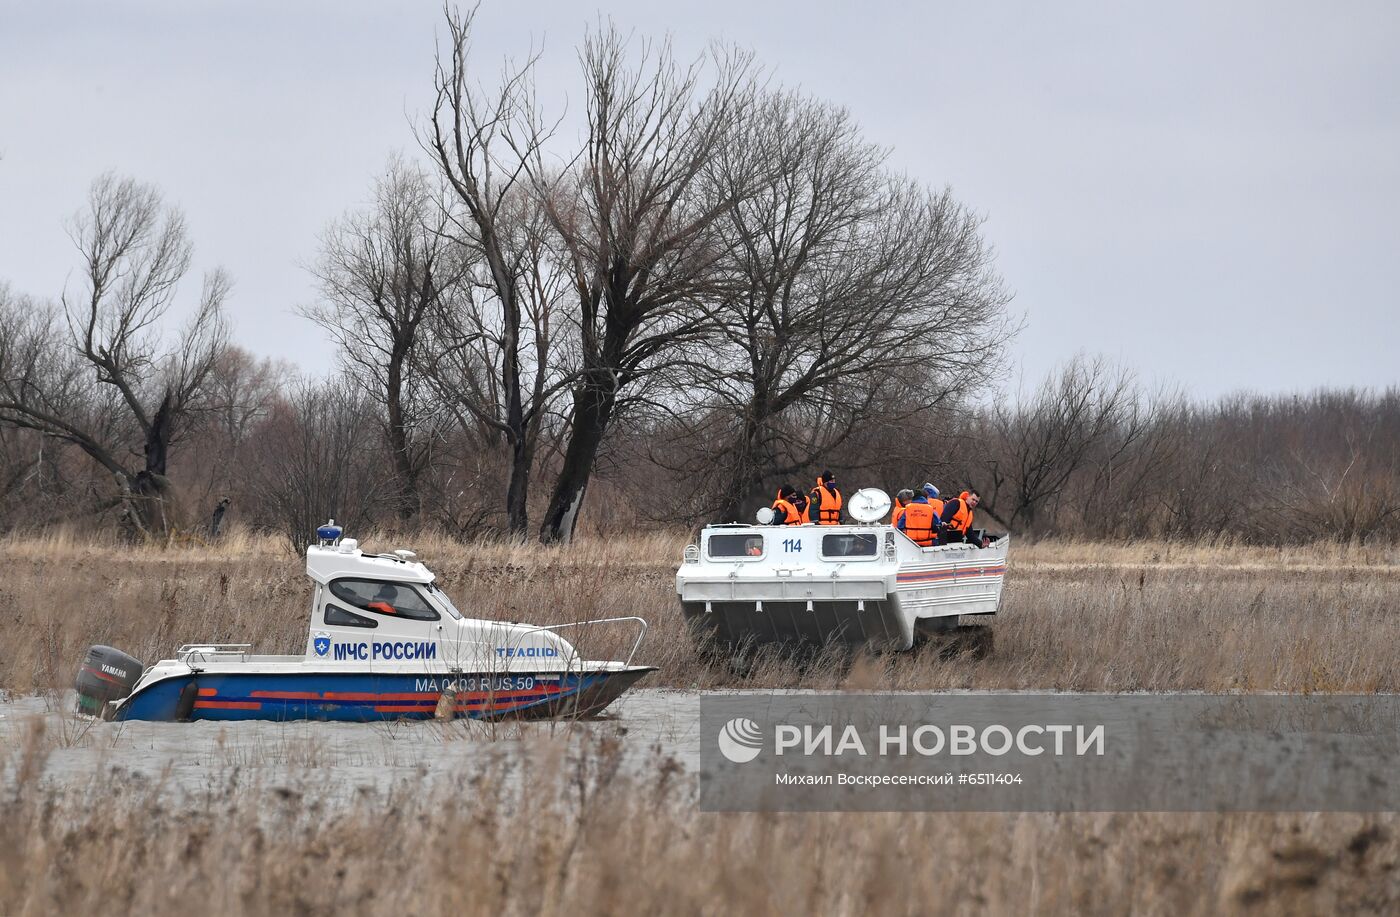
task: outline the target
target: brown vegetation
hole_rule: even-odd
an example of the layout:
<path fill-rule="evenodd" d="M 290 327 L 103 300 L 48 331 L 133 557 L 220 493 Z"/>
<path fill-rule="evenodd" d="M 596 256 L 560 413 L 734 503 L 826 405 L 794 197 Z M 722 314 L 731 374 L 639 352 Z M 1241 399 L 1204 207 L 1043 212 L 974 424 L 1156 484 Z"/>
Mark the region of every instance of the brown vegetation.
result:
<path fill-rule="evenodd" d="M 183 796 L 161 780 L 112 779 L 100 774 L 62 789 L 43 782 L 46 739 L 36 727 L 27 741 L 0 753 L 0 913 L 199 913 L 218 914 L 487 914 L 744 913 L 911 914 L 944 913 L 1213 914 L 1393 913 L 1400 904 L 1400 818 L 1343 814 L 705 814 L 691 803 L 691 779 L 663 757 L 639 769 L 619 766 L 617 739 L 607 736 L 584 742 L 512 740 L 481 749 L 469 771 L 428 784 L 409 775 L 391 788 L 335 797 L 316 767 L 289 768 L 271 784 L 240 780 L 238 766 L 212 761 L 209 790 Z"/>
<path fill-rule="evenodd" d="M 802 666 L 769 658 L 741 679 L 722 666 L 707 665 L 693 653 L 676 605 L 673 577 L 685 536 L 665 534 L 586 540 L 556 549 L 520 542 L 364 539 L 368 548 L 414 547 L 469 615 L 544 623 L 638 614 L 652 624 L 637 660 L 661 667 L 648 683 L 654 686 L 946 689 L 1400 691 L 1400 623 L 1393 611 L 1400 601 L 1400 553 L 1389 547 L 1248 548 L 1223 543 L 1194 545 L 1049 542 L 1014 546 L 1002 613 L 994 622 L 996 649 L 987 659 L 924 652 Z M 0 539 L 7 572 L 0 586 L 7 645 L 0 657 L 0 689 L 24 693 L 67 686 L 84 649 L 95 642 L 115 645 L 148 662 L 169 656 L 178 643 L 194 641 L 254 642 L 260 652 L 301 653 L 305 645 L 309 595 L 301 561 L 279 539 L 234 535 L 215 547 L 129 548 L 54 537 Z M 631 646 L 623 629 L 581 634 L 580 647 L 588 656 L 618 658 Z"/>
<path fill-rule="evenodd" d="M 34 724 L 28 739 L 0 751 L 0 913 L 169 912 L 188 909 L 191 894 L 208 913 L 688 913 L 806 911 L 825 913 L 1386 913 L 1400 905 L 1400 822 L 1395 815 L 1329 814 L 705 814 L 693 807 L 693 777 L 659 755 L 644 766 L 622 766 L 612 726 L 598 724 L 591 739 L 507 734 L 473 754 L 471 771 L 425 784 L 410 771 L 393 788 L 334 793 L 318 775 L 331 765 L 314 747 L 274 748 L 277 779 L 248 780 L 246 749 L 211 763 L 209 790 L 188 796 L 164 779 L 138 780 L 97 773 L 55 784 L 43 779 L 47 750 L 73 740 Z M 769 660 L 744 680 L 698 661 L 683 638 L 671 580 L 685 537 L 673 534 L 579 541 L 569 547 L 420 538 L 414 545 L 473 614 L 543 620 L 640 613 L 654 624 L 641 659 L 663 667 L 654 684 L 709 687 L 998 688 L 1396 691 L 1400 638 L 1392 611 L 1400 594 L 1400 552 L 1391 547 L 1335 545 L 1274 549 L 1218 544 L 1047 542 L 1017 546 L 994 654 L 987 659 L 926 653 L 803 668 Z M 0 590 L 7 625 L 0 688 L 24 692 L 65 686 L 84 646 L 107 641 L 151 660 L 185 639 L 255 640 L 264 651 L 298 652 L 306 636 L 302 563 L 278 539 L 234 534 L 215 547 L 125 548 L 64 536 L 0 539 L 9 572 Z M 595 634 L 591 653 L 622 652 L 623 635 Z"/>

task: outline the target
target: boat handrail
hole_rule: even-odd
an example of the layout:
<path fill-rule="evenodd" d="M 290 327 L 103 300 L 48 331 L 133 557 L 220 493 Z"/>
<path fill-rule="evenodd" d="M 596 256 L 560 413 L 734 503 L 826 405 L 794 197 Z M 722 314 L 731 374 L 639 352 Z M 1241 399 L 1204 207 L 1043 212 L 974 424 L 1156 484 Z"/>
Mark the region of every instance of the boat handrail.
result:
<path fill-rule="evenodd" d="M 212 657 L 228 657 L 235 656 L 245 660 L 252 646 L 252 643 L 224 644 L 200 643 L 181 645 L 176 652 L 176 659 L 188 663 L 189 659 L 196 657 L 201 661 L 207 662 Z"/>
<path fill-rule="evenodd" d="M 638 616 L 621 616 L 598 619 L 593 619 L 550 625 L 543 625 L 532 627 L 527 630 L 521 631 L 518 635 L 521 640 L 530 634 L 542 631 L 554 631 L 596 624 L 600 624 L 624 622 L 636 622 L 639 626 L 638 636 L 623 665 L 630 666 L 634 657 L 644 639 L 649 627 L 645 619 Z"/>

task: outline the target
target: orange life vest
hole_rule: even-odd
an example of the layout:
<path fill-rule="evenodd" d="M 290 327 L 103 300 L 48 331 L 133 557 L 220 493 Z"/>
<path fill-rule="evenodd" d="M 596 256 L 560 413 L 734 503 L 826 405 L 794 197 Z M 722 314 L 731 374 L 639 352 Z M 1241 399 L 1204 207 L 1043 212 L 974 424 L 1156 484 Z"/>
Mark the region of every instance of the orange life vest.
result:
<path fill-rule="evenodd" d="M 958 501 L 960 506 L 948 524 L 949 528 L 957 530 L 965 536 L 970 529 L 973 521 L 973 512 L 967 503 L 969 492 L 965 491 L 960 494 Z"/>
<path fill-rule="evenodd" d="M 905 535 L 921 546 L 930 546 L 934 545 L 935 519 L 935 514 L 932 507 L 928 503 L 912 502 L 903 509 L 904 531 Z"/>
<path fill-rule="evenodd" d="M 894 509 L 889 524 L 892 526 L 897 526 L 906 506 L 897 496 L 894 501 Z"/>
<path fill-rule="evenodd" d="M 840 512 L 842 505 L 842 497 L 838 489 L 828 488 L 822 478 L 817 477 L 817 486 L 811 491 L 811 496 L 814 501 L 819 501 L 819 517 L 817 521 L 823 525 L 836 525 L 840 523 Z"/>
<path fill-rule="evenodd" d="M 775 524 L 798 525 L 802 523 L 802 516 L 791 502 L 779 496 L 771 507 L 778 515 Z"/>

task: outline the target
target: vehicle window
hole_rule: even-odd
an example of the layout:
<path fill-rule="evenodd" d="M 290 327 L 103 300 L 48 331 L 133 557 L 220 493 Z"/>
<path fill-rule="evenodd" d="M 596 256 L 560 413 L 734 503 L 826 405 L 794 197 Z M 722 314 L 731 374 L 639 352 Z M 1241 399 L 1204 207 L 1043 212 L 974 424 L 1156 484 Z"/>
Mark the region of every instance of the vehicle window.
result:
<path fill-rule="evenodd" d="M 457 608 L 446 592 L 440 589 L 433 584 L 429 583 L 424 586 L 424 590 L 441 604 L 449 613 L 454 619 L 460 619 L 464 616 Z"/>
<path fill-rule="evenodd" d="M 878 539 L 876 534 L 865 533 L 825 534 L 822 540 L 822 556 L 827 557 L 874 557 L 877 553 Z"/>
<path fill-rule="evenodd" d="M 374 628 L 378 626 L 378 622 L 370 618 L 359 615 L 333 604 L 326 604 L 324 611 L 324 620 L 327 625 Z"/>
<path fill-rule="evenodd" d="M 353 606 L 373 613 L 415 620 L 439 620 L 441 615 L 411 586 L 406 584 L 354 579 L 340 579 L 330 583 L 330 590 L 335 597 Z"/>
<path fill-rule="evenodd" d="M 756 534 L 718 534 L 709 536 L 708 543 L 708 552 L 710 557 L 761 557 L 763 553 L 763 536 Z"/>

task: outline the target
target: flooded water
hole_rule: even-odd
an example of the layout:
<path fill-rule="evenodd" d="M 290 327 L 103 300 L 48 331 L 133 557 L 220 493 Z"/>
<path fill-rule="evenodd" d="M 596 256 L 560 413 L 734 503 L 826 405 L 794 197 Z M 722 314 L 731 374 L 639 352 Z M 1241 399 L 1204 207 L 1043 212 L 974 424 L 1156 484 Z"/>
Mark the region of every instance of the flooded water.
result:
<path fill-rule="evenodd" d="M 424 789 L 493 775 L 509 783 L 569 779 L 574 762 L 610 762 L 639 775 L 685 774 L 684 792 L 700 793 L 703 696 L 727 695 L 718 702 L 744 715 L 781 706 L 785 722 L 857 722 L 822 707 L 834 703 L 827 691 L 722 692 L 635 689 L 612 704 L 606 716 L 595 720 L 491 723 L 470 720 L 360 724 L 300 721 L 220 723 L 103 722 L 73 715 L 74 694 L 0 698 L 0 792 L 24 770 L 22 749 L 44 750 L 41 780 L 58 789 L 104 790 L 117 783 L 152 789 L 160 798 L 213 797 L 239 787 L 314 793 L 327 801 L 352 800 L 360 795 Z M 1018 700 L 1063 715 L 1045 722 L 1080 722 L 1078 712 L 1115 736 L 1114 754 L 1101 757 L 1115 774 L 1131 776 L 1123 792 L 1136 799 L 1143 760 L 1166 768 L 1154 787 L 1184 786 L 1182 801 L 1158 809 L 1183 811 L 1206 790 L 1194 775 L 1203 770 L 1224 776 L 1251 772 L 1264 761 L 1269 780 L 1252 781 L 1267 790 L 1280 780 L 1284 761 L 1304 762 L 1313 784 L 1339 787 L 1352 778 L 1383 790 L 1400 757 L 1400 701 L 1390 694 L 1365 697 L 1327 696 L 1090 695 L 1003 691 L 951 691 L 870 695 L 913 704 L 880 708 L 891 722 L 916 721 L 934 697 L 983 702 L 956 706 L 972 722 L 996 722 L 989 701 L 1015 722 L 1041 722 L 1028 712 L 1016 713 Z M 1394 810 L 1396 799 L 1391 795 L 1364 804 L 1320 802 L 1315 807 L 1338 811 Z M 1082 759 L 1066 759 L 1069 776 L 1084 773 Z M 839 696 L 859 707 L 861 691 Z M 1146 736 L 1168 743 L 1162 748 L 1141 744 Z M 1272 796 L 1254 810 L 1279 809 Z M 1110 810 L 1133 810 L 1135 805 L 1119 800 Z M 1292 800 L 1300 790 L 1296 787 L 1278 798 Z M 721 731 L 710 721 L 711 742 Z M 1236 793 L 1232 776 L 1224 791 Z"/>
<path fill-rule="evenodd" d="M 342 791 L 384 790 L 403 780 L 426 782 L 480 765 L 483 755 L 505 755 L 608 737 L 620 742 L 624 766 L 638 767 L 667 755 L 691 773 L 699 767 L 699 693 L 662 689 L 634 689 L 613 704 L 603 718 L 585 721 L 492 724 L 473 721 L 361 724 L 318 722 L 167 723 L 147 722 L 107 723 L 73 715 L 74 695 L 10 697 L 0 701 L 0 785 L 12 778 L 3 771 L 3 752 L 21 747 L 38 727 L 43 729 L 42 743 L 49 749 L 43 776 L 49 783 L 78 785 L 91 780 L 160 781 L 175 791 L 204 791 L 225 785 L 231 780 L 268 786 L 326 783 L 328 773 Z"/>

